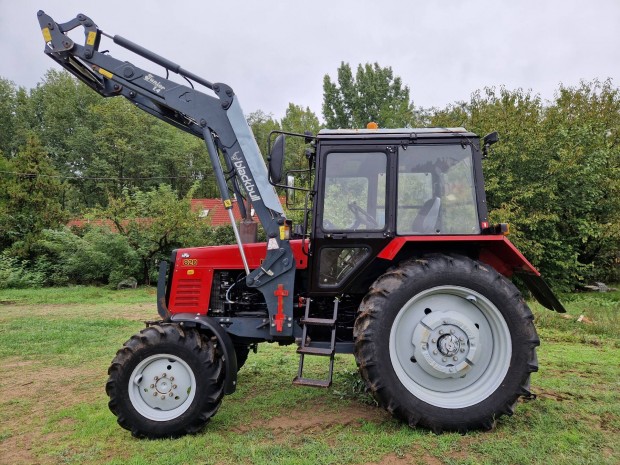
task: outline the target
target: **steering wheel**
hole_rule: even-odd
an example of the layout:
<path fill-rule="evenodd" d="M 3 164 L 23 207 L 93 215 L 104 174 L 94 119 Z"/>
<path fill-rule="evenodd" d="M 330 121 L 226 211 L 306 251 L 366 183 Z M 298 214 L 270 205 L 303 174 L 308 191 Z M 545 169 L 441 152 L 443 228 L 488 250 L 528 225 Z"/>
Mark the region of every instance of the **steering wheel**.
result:
<path fill-rule="evenodd" d="M 367 212 L 354 201 L 347 204 L 350 211 L 354 214 L 355 220 L 353 224 L 350 229 L 357 229 L 360 225 L 364 225 L 369 228 L 379 228 L 377 221 Z"/>

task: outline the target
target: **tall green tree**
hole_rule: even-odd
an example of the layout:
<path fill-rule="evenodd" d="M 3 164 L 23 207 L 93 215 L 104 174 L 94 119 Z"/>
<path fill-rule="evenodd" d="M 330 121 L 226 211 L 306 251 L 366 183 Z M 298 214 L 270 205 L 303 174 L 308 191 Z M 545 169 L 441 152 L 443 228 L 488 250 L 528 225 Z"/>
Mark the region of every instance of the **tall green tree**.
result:
<path fill-rule="evenodd" d="M 9 157 L 13 150 L 17 99 L 15 86 L 12 82 L 0 77 L 0 151 Z"/>
<path fill-rule="evenodd" d="M 43 229 L 58 227 L 66 220 L 66 216 L 61 207 L 61 197 L 64 190 L 60 182 L 49 158 L 36 136 L 30 136 L 25 147 L 20 148 L 15 157 L 11 160 L 2 159 L 0 168 L 6 173 L 0 179 L 0 249 L 11 247 L 13 253 L 23 258 L 29 258 L 33 244 L 37 241 Z"/>
<path fill-rule="evenodd" d="M 354 78 L 350 64 L 342 62 L 337 71 L 337 79 L 334 83 L 328 75 L 324 75 L 323 86 L 323 114 L 328 128 L 365 128 L 367 124 L 372 121 L 385 128 L 406 127 L 413 125 L 415 121 L 413 107 L 410 98 L 409 86 L 403 85 L 401 78 L 394 75 L 391 67 L 381 67 L 378 63 L 359 65 Z"/>
<path fill-rule="evenodd" d="M 260 110 L 256 110 L 245 117 L 253 133 L 258 146 L 263 156 L 266 157 L 268 146 L 268 137 L 271 131 L 277 130 L 281 129 L 280 123 L 274 118 L 272 114 L 268 114 Z"/>
<path fill-rule="evenodd" d="M 303 134 L 307 131 L 315 136 L 322 127 L 317 116 L 308 107 L 304 108 L 298 105 L 289 102 L 285 115 L 281 121 L 282 130 L 285 131 L 299 134 Z M 306 145 L 303 139 L 296 137 L 287 139 L 287 158 L 285 161 L 285 169 L 304 169 L 308 167 L 305 151 Z"/>

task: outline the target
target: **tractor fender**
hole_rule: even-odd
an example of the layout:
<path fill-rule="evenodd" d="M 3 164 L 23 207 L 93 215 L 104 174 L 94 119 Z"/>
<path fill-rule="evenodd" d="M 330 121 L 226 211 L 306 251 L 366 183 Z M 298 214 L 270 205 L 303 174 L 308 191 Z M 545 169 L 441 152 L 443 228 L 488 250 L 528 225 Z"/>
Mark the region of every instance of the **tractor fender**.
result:
<path fill-rule="evenodd" d="M 378 258 L 393 261 L 399 259 L 399 253 L 405 250 L 409 253 L 413 251 L 436 250 L 455 251 L 464 250 L 476 250 L 480 261 L 492 267 L 503 275 L 510 278 L 515 274 L 522 280 L 537 301 L 546 308 L 564 314 L 566 310 L 542 277 L 540 273 L 504 235 L 446 236 L 401 236 L 394 239 L 378 254 Z"/>
<path fill-rule="evenodd" d="M 174 323 L 181 323 L 187 327 L 197 327 L 208 331 L 216 338 L 219 348 L 222 353 L 222 357 L 225 364 L 225 394 L 231 394 L 235 392 L 237 380 L 237 360 L 234 345 L 229 335 L 220 325 L 217 321 L 210 317 L 191 313 L 179 313 L 171 316 L 169 320 Z"/>

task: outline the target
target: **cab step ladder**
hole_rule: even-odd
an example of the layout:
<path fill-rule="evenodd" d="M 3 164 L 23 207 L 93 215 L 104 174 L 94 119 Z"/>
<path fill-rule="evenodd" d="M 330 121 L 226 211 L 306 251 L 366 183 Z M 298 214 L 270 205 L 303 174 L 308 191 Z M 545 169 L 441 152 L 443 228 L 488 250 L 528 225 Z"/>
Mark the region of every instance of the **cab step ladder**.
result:
<path fill-rule="evenodd" d="M 334 301 L 333 317 L 330 319 L 309 317 L 311 298 L 306 299 L 305 314 L 300 322 L 302 326 L 302 334 L 301 343 L 297 350 L 300 357 L 298 372 L 297 376 L 293 379 L 293 384 L 297 385 L 327 388 L 331 386 L 332 382 L 336 340 L 336 323 L 338 312 L 338 305 L 339 301 L 336 297 Z M 304 362 L 305 355 L 312 356 L 316 356 L 329 357 L 329 367 L 328 380 L 320 379 L 306 378 L 303 376 Z M 326 344 L 321 344 L 323 347 L 318 347 L 309 342 L 307 336 L 308 326 L 318 326 L 331 327 L 331 337 L 329 343 L 329 347 L 325 347 Z M 319 341 L 314 341 L 315 345 Z"/>

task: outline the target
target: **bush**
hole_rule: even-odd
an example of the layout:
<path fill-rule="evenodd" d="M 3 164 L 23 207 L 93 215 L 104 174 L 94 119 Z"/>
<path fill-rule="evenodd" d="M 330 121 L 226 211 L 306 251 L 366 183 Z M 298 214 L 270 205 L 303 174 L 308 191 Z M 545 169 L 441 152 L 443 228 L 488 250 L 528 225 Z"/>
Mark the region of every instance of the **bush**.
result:
<path fill-rule="evenodd" d="M 74 233 L 66 228 L 60 230 L 44 230 L 43 239 L 38 242 L 39 259 L 35 268 L 46 275 L 46 284 L 53 285 L 82 284 L 108 284 L 115 288 L 118 282 L 131 276 L 139 276 L 140 268 L 140 262 L 136 252 L 132 250 L 124 236 L 102 229 L 94 228 L 86 230 L 82 236 Z"/>
<path fill-rule="evenodd" d="M 14 257 L 9 256 L 7 252 L 3 252 L 0 256 L 0 289 L 6 289 L 11 288 L 15 289 L 34 288 L 42 287 L 45 282 L 45 277 L 43 273 L 29 269 L 29 263 L 24 260 L 20 260 Z"/>

